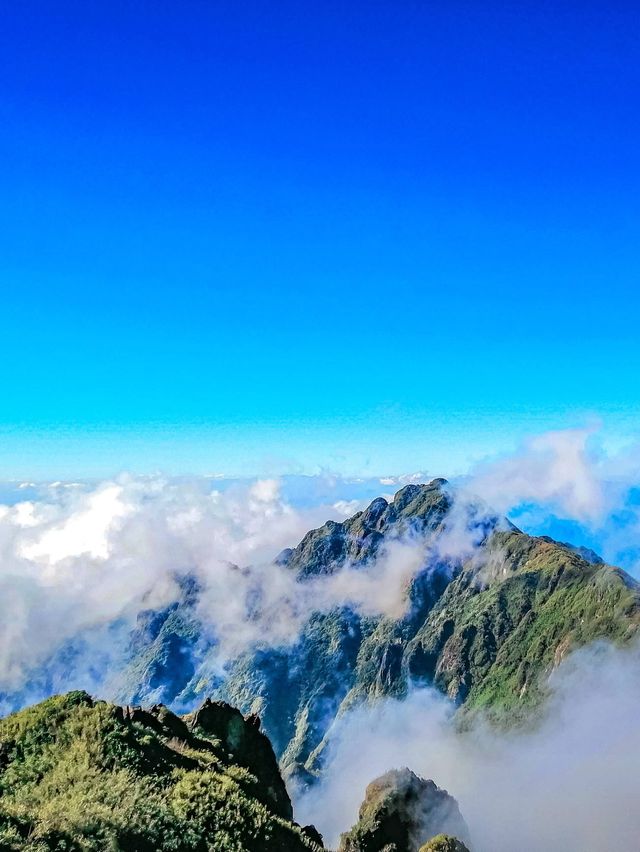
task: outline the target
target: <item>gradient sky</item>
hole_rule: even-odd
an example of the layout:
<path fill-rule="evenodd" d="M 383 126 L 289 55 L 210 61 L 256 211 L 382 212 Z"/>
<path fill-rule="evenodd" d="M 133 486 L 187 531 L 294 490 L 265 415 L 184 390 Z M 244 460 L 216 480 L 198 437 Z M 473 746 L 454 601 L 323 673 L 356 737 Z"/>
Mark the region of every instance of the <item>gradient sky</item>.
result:
<path fill-rule="evenodd" d="M 132 469 L 240 473 L 311 469 L 456 472 L 475 456 L 502 449 L 527 433 L 601 417 L 613 435 L 637 429 L 640 358 L 640 8 L 632 2 L 288 2 L 54 2 L 4 3 L 0 30 L 0 477 L 78 476 Z"/>

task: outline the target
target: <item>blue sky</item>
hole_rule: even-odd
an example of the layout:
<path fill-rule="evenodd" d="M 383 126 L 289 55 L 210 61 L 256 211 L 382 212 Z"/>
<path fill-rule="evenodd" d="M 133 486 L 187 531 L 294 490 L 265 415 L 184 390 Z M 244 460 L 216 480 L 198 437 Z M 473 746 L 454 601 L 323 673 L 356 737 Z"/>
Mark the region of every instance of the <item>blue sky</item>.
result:
<path fill-rule="evenodd" d="M 524 434 L 601 418 L 612 435 L 634 433 L 638 416 L 640 161 L 640 12 L 632 3 L 329 2 L 24 2 L 5 8 L 0 39 L 0 290 L 0 476 L 57 477 L 111 473 L 121 468 L 239 474 L 305 470 L 458 472 L 474 457 L 507 449 Z"/>

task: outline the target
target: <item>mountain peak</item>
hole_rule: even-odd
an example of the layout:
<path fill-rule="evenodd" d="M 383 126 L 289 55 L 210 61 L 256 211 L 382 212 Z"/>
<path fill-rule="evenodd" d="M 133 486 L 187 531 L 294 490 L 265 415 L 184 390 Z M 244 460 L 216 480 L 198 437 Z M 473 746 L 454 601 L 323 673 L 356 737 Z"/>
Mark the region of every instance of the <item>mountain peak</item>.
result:
<path fill-rule="evenodd" d="M 365 510 L 359 512 L 342 522 L 328 521 L 321 527 L 307 533 L 297 547 L 283 551 L 277 558 L 276 562 L 287 566 L 303 577 L 315 574 L 330 574 L 348 562 L 355 565 L 362 564 L 374 557 L 386 536 L 400 536 L 406 532 L 426 532 L 434 530 L 442 524 L 453 503 L 453 497 L 449 492 L 447 480 L 439 478 L 425 484 L 409 484 L 398 490 L 391 503 L 381 496 L 374 499 Z"/>
<path fill-rule="evenodd" d="M 417 484 L 413 483 L 404 486 L 395 493 L 392 505 L 400 512 L 419 498 L 423 498 L 428 495 L 433 495 L 434 492 L 442 493 L 445 486 L 449 485 L 445 478 L 436 478 L 427 483 Z"/>
<path fill-rule="evenodd" d="M 482 707 L 497 721 L 536 706 L 545 694 L 545 677 L 567 652 L 597 639 L 618 638 L 626 641 L 640 631 L 640 590 L 625 574 L 572 547 L 523 533 L 495 514 L 479 500 L 466 501 L 442 478 L 427 483 L 405 485 L 390 501 L 379 496 L 364 510 L 341 523 L 328 524 L 310 532 L 287 555 L 286 564 L 300 580 L 339 571 L 346 565 L 365 570 L 386 545 L 405 536 L 424 550 L 424 560 L 408 584 L 406 612 L 395 618 L 385 615 L 364 617 L 348 606 L 311 614 L 294 647 L 256 655 L 241 662 L 221 689 L 221 695 L 248 709 L 257 701 L 286 771 L 292 771 L 304 786 L 322 764 L 322 745 L 329 720 L 356 702 L 386 695 L 403 696 L 412 683 L 432 685 L 469 712 Z M 439 558 L 438 543 L 445 534 L 445 545 L 462 538 L 460 554 Z M 457 499 L 462 512 L 449 514 Z M 574 618 L 579 605 L 581 619 Z"/>

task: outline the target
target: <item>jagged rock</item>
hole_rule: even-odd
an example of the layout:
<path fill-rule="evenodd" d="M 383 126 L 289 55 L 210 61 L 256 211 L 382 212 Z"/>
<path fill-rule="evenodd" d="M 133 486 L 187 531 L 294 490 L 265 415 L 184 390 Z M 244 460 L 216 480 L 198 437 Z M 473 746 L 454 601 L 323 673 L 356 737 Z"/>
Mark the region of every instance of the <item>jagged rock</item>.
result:
<path fill-rule="evenodd" d="M 222 749 L 230 755 L 233 762 L 250 770 L 257 778 L 262 788 L 271 799 L 277 813 L 286 819 L 292 819 L 293 813 L 291 802 L 280 773 L 277 761 L 271 744 L 267 736 L 260 731 L 260 719 L 253 713 L 246 718 L 235 708 L 225 702 L 206 699 L 200 708 L 188 717 L 188 724 L 191 731 L 201 730 L 207 734 L 215 737 L 220 741 Z"/>
<path fill-rule="evenodd" d="M 364 512 L 362 516 L 362 523 L 365 528 L 370 528 L 377 529 L 383 515 L 388 508 L 389 504 L 385 498 L 380 497 L 373 500 L 369 506 Z"/>
<path fill-rule="evenodd" d="M 189 735 L 189 731 L 185 721 L 175 714 L 163 704 L 156 704 L 150 710 L 150 714 L 155 717 L 164 730 L 169 732 L 175 737 L 181 740 L 186 741 Z"/>
<path fill-rule="evenodd" d="M 313 824 L 307 825 L 301 828 L 302 833 L 313 842 L 317 844 L 320 848 L 324 848 L 324 844 L 322 836 Z"/>
<path fill-rule="evenodd" d="M 387 536 L 398 536 L 408 532 L 421 533 L 437 530 L 442 524 L 452 504 L 446 480 L 437 479 L 426 485 L 408 485 L 398 491 L 391 504 L 381 497 L 375 499 L 367 509 L 342 522 L 328 521 L 320 528 L 307 533 L 297 547 L 280 555 L 277 560 L 291 569 L 301 578 L 319 574 L 332 573 L 348 560 L 351 564 L 362 565 L 374 557 Z"/>
<path fill-rule="evenodd" d="M 469 852 L 468 847 L 454 836 L 442 834 L 440 834 L 434 837 L 420 848 L 419 852 Z"/>
<path fill-rule="evenodd" d="M 432 781 L 423 779 L 407 768 L 391 770 L 368 785 L 359 813 L 359 820 L 350 831 L 341 836 L 339 852 L 416 852 L 421 844 L 439 834 L 446 832 L 467 839 L 468 830 L 455 799 Z"/>

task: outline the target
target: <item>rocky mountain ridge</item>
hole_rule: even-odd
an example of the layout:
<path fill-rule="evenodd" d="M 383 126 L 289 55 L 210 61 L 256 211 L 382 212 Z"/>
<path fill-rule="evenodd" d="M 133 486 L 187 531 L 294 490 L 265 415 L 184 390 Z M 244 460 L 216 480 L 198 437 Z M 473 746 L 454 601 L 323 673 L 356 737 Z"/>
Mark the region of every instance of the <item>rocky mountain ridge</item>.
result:
<path fill-rule="evenodd" d="M 236 662 L 219 693 L 229 700 L 261 711 L 286 770 L 302 777 L 316 770 L 329 721 L 354 704 L 390 695 L 403 696 L 411 684 L 433 685 L 469 713 L 480 709 L 503 722 L 522 719 L 544 698 L 546 677 L 571 649 L 602 639 L 624 644 L 637 634 L 640 618 L 640 595 L 637 583 L 628 575 L 561 542 L 529 536 L 475 502 L 461 502 L 443 479 L 402 488 L 391 503 L 379 500 L 341 525 L 331 523 L 307 534 L 298 547 L 284 555 L 284 562 L 302 578 L 338 570 L 348 561 L 362 565 L 362 571 L 389 540 L 404 535 L 424 543 L 425 563 L 407 589 L 409 607 L 402 618 L 363 618 L 347 608 L 311 615 L 298 644 L 291 650 L 259 651 Z M 454 522 L 458 533 L 472 534 L 473 549 L 461 551 L 461 557 L 434 558 L 434 548 L 451 530 Z"/>
<path fill-rule="evenodd" d="M 274 752 L 256 717 L 244 718 L 239 711 L 224 703 L 207 700 L 194 712 L 180 718 L 161 704 L 145 709 L 96 701 L 84 692 L 72 692 L 46 701 L 0 720 L 0 849 L 9 850 L 88 852 L 110 849 L 126 852 L 212 852 L 216 850 L 254 850 L 258 852 L 313 852 L 323 844 L 313 826 L 302 828 L 293 822 L 292 805 L 278 767 Z"/>
<path fill-rule="evenodd" d="M 596 554 L 546 538 L 527 535 L 476 500 L 469 500 L 439 478 L 429 483 L 403 487 L 390 502 L 381 497 L 342 523 L 330 521 L 305 535 L 297 547 L 284 551 L 276 561 L 293 574 L 300 585 L 350 569 L 367 572 L 395 541 L 404 541 L 422 550 L 423 562 L 406 589 L 407 607 L 402 617 L 364 616 L 348 605 L 310 613 L 295 644 L 285 647 L 260 646 L 232 661 L 224 678 L 211 674 L 205 649 L 192 653 L 202 638 L 190 604 L 172 607 L 165 615 L 153 614 L 140 636 L 129 678 L 128 700 L 161 700 L 191 706 L 205 690 L 249 713 L 259 713 L 288 778 L 294 775 L 303 783 L 311 780 L 321 764 L 325 736 L 333 718 L 359 702 L 404 695 L 411 685 L 432 685 L 467 713 L 482 711 L 503 724 L 525 719 L 544 697 L 547 674 L 573 649 L 603 638 L 624 645 L 637 634 L 640 621 L 640 595 L 637 583 L 623 571 L 604 564 Z"/>

